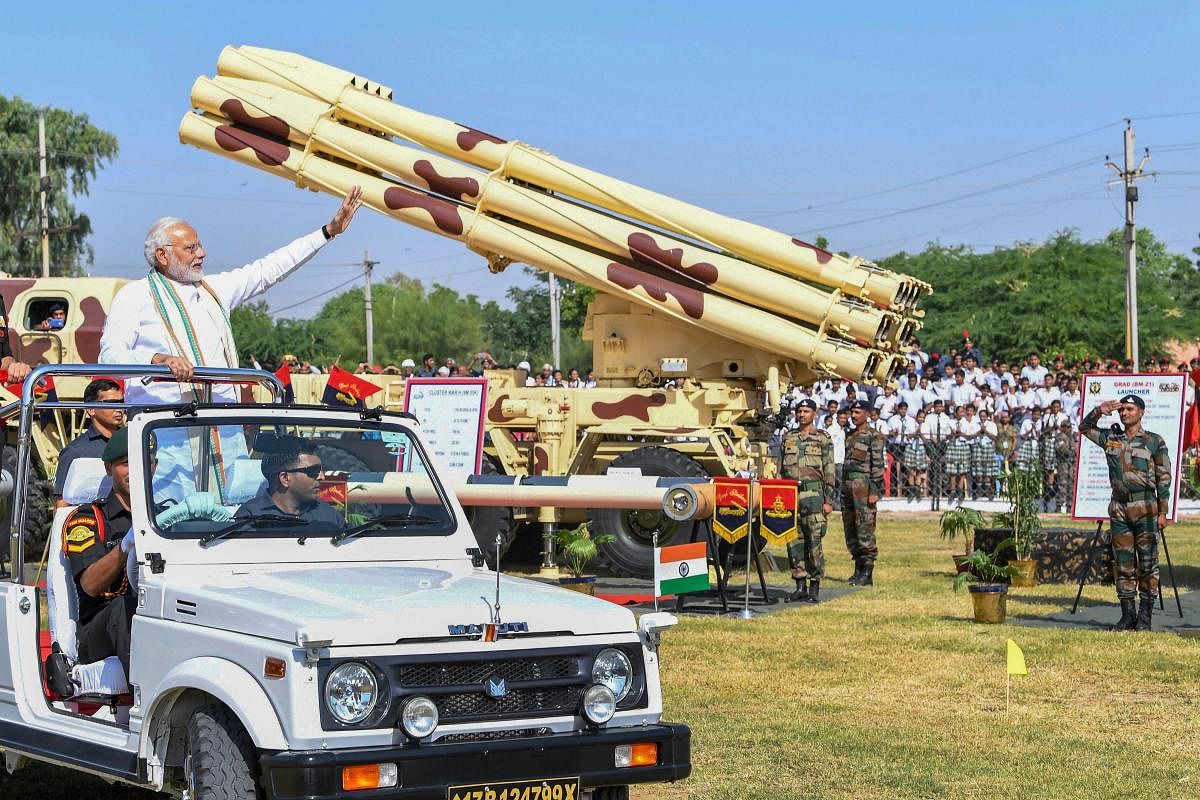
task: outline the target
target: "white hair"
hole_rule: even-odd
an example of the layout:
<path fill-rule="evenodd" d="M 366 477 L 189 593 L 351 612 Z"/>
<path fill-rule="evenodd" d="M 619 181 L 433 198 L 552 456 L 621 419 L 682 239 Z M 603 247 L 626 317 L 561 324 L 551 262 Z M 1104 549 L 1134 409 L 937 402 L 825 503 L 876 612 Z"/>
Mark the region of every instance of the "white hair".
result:
<path fill-rule="evenodd" d="M 175 217 L 162 217 L 154 222 L 147 233 L 144 245 L 144 253 L 147 262 L 152 269 L 160 269 L 155 257 L 155 253 L 158 248 L 167 246 L 171 243 L 166 231 L 171 227 L 180 224 L 187 224 L 186 220 Z"/>

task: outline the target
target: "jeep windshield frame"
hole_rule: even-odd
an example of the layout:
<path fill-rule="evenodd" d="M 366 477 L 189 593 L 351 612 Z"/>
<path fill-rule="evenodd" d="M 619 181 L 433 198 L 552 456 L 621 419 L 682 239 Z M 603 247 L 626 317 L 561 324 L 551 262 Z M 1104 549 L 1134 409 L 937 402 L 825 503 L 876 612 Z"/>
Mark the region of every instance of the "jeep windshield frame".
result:
<path fill-rule="evenodd" d="M 299 541 L 332 535 L 378 520 L 369 538 L 449 536 L 459 529 L 455 512 L 428 452 L 400 415 L 385 414 L 377 421 L 317 407 L 290 407 L 286 418 L 239 414 L 237 405 L 205 405 L 203 411 L 219 409 L 228 413 L 150 420 L 143 428 L 138 449 L 147 454 L 137 502 L 147 509 L 148 522 L 163 539 L 201 541 L 244 517 L 248 524 L 235 535 L 214 538 L 205 546 L 220 547 L 223 543 L 251 539 L 289 539 Z M 282 457 L 284 462 L 270 466 L 284 472 L 293 488 L 278 498 L 282 475 L 274 479 L 275 494 L 269 493 L 263 460 Z M 215 516 L 191 516 L 169 525 L 159 525 L 157 518 L 188 504 Z M 422 525 L 388 524 L 390 518 L 400 519 L 415 514 L 433 521 Z M 295 444 L 302 439 L 307 457 L 295 457 Z M 287 505 L 298 497 L 303 501 L 298 509 L 281 507 L 275 500 Z M 315 479 L 307 471 L 318 462 L 323 469 Z M 292 518 L 275 526 L 269 520 L 279 515 Z M 267 518 L 263 524 L 251 522 L 258 515 Z"/>

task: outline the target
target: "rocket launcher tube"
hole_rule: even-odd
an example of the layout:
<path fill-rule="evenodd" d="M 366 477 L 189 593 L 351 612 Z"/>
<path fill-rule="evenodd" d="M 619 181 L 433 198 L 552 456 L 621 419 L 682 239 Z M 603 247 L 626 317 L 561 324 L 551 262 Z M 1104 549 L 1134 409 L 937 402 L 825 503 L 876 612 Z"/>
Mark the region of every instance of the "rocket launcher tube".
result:
<path fill-rule="evenodd" d="M 218 57 L 218 73 L 271 83 L 331 103 L 348 87 L 389 100 L 394 96 L 392 88 L 347 71 L 290 52 L 249 46 L 234 47 L 226 46 Z"/>
<path fill-rule="evenodd" d="M 347 80 L 335 98 L 327 71 L 342 72 L 290 53 L 243 48 L 232 54 L 227 47 L 218 63 L 219 74 L 261 80 L 309 94 L 336 105 L 336 117 L 403 138 L 444 154 L 510 177 L 550 189 L 733 252 L 750 261 L 829 286 L 882 307 L 905 312 L 913 310 L 920 297 L 931 290 L 927 283 L 869 265 L 857 258 L 848 259 L 763 226 L 730 218 L 564 161 L 518 142 L 511 142 L 463 125 L 410 109 L 357 89 Z M 287 71 L 263 67 L 258 54 L 267 51 L 273 59 L 290 63 Z"/>
<path fill-rule="evenodd" d="M 333 162 L 233 124 L 219 116 L 188 113 L 179 126 L 181 141 L 295 181 L 301 188 L 316 188 L 342 197 L 355 185 L 362 185 L 364 202 L 383 213 L 434 233 L 465 242 L 472 249 L 485 255 L 500 254 L 627 299 L 685 322 L 700 325 L 727 338 L 790 358 L 820 371 L 842 375 L 866 383 L 886 383 L 899 369 L 905 358 L 833 340 L 817 332 L 764 311 L 697 288 L 688 281 L 676 281 L 484 215 L 469 209 Z"/>
<path fill-rule="evenodd" d="M 194 84 L 191 96 L 193 106 L 304 146 L 342 158 L 377 172 L 391 174 L 414 186 L 424 186 L 441 195 L 475 204 L 480 212 L 494 212 L 623 258 L 668 269 L 709 286 L 712 290 L 779 314 L 819 325 L 824 321 L 827 331 L 866 344 L 892 350 L 919 326 L 916 322 L 905 324 L 901 316 L 859 303 L 841 302 L 841 298 L 797 280 L 725 255 L 713 252 L 574 203 L 504 181 L 450 159 L 391 142 L 385 138 L 339 124 L 328 117 L 328 105 L 270 84 L 241 79 L 200 77 Z"/>

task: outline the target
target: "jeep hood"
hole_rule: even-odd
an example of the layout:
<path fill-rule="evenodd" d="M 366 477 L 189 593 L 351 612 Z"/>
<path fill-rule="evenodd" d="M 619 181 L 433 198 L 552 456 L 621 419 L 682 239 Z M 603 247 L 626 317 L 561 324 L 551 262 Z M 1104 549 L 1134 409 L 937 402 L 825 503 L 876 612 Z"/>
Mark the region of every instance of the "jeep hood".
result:
<path fill-rule="evenodd" d="M 387 563 L 288 566 L 231 569 L 221 574 L 210 567 L 186 577 L 178 572 L 164 590 L 163 618 L 304 645 L 351 646 L 390 644 L 412 639 L 449 637 L 452 626 L 486 624 L 496 596 L 496 574 L 453 561 L 420 565 Z M 502 575 L 500 581 L 501 622 L 527 624 L 529 634 L 568 633 L 579 635 L 626 632 L 636 629 L 633 613 L 612 603 L 535 581 Z"/>

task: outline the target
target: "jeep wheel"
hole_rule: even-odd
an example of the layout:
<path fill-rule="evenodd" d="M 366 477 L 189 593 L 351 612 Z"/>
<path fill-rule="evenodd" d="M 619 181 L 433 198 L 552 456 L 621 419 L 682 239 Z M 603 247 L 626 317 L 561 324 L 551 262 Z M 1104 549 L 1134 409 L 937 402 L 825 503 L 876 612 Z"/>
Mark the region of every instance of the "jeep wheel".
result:
<path fill-rule="evenodd" d="M 497 534 L 501 536 L 500 553 L 502 557 L 509 551 L 517 532 L 512 507 L 474 506 L 465 506 L 464 510 L 471 528 L 488 564 L 492 569 L 496 568 L 496 550 L 495 539 Z M 490 457 L 485 455 L 482 460 L 481 475 L 500 475 L 500 471 Z"/>
<path fill-rule="evenodd" d="M 229 709 L 219 704 L 207 704 L 197 708 L 189 718 L 186 731 L 184 778 L 189 800 L 257 800 L 260 796 L 257 778 L 257 752 L 241 723 Z"/>
<path fill-rule="evenodd" d="M 52 514 L 51 508 L 54 489 L 52 481 L 43 477 L 43 471 L 36 455 L 31 454 L 29 478 L 24 496 L 25 516 L 23 534 L 26 563 L 37 563 L 40 559 L 48 538 Z M 3 454 L 3 468 L 15 478 L 16 448 L 5 444 Z M 13 496 L 7 499 L 6 530 L 11 530 L 11 524 L 14 507 Z M 6 536 L 1 552 L 9 555 L 9 543 Z"/>
<path fill-rule="evenodd" d="M 609 568 L 614 574 L 640 578 L 653 578 L 652 554 L 653 534 L 657 532 L 659 546 L 684 543 L 691 526 L 671 520 L 661 510 L 591 509 L 590 514 L 593 532 L 613 535 L 615 540 L 600 545 L 601 553 Z M 674 477 L 709 477 L 707 473 L 699 463 L 689 456 L 664 446 L 648 446 L 617 456 L 609 468 L 639 468 L 642 475 Z"/>

